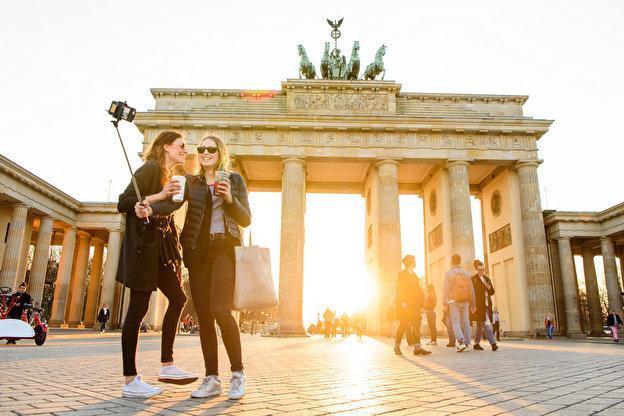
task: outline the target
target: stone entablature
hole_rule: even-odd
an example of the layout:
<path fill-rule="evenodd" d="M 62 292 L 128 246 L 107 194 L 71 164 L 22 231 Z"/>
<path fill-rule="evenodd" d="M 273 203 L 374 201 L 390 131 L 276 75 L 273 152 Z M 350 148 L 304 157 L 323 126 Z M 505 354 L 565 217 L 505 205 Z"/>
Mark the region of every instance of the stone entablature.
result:
<path fill-rule="evenodd" d="M 82 227 L 81 223 L 100 223 L 104 229 L 112 227 L 123 231 L 125 220 L 123 216 L 117 212 L 116 203 L 106 202 L 80 202 L 2 155 L 0 155 L 0 193 L 9 197 L 16 202 L 20 202 L 42 214 L 48 215 L 66 224 Z"/>
<path fill-rule="evenodd" d="M 595 238 L 621 233 L 624 233 L 624 203 L 619 204 L 599 212 L 569 211 L 544 211 L 544 222 L 547 229 L 549 238 L 572 237 Z"/>

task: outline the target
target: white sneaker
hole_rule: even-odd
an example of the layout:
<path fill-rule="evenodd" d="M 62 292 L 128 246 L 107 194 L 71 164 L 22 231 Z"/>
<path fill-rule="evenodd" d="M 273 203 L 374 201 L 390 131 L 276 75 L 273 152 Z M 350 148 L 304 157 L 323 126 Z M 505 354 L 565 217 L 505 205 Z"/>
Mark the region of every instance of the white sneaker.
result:
<path fill-rule="evenodd" d="M 437 342 L 435 341 L 430 341 L 429 343 L 428 341 L 426 345 L 433 346 L 437 345 Z"/>
<path fill-rule="evenodd" d="M 136 376 L 132 382 L 125 384 L 122 390 L 122 397 L 131 398 L 148 398 L 162 393 L 163 389 L 159 387 L 153 386 L 143 381 L 140 376 Z"/>
<path fill-rule="evenodd" d="M 191 393 L 191 397 L 196 398 L 204 398 L 212 396 L 216 396 L 222 394 L 222 387 L 220 379 L 216 375 L 206 376 L 198 388 Z"/>
<path fill-rule="evenodd" d="M 193 382 L 197 380 L 198 378 L 197 374 L 192 373 L 181 369 L 175 365 L 171 365 L 169 366 L 161 367 L 158 378 L 159 381 L 168 383 L 179 384 L 188 384 Z"/>
<path fill-rule="evenodd" d="M 245 376 L 243 372 L 236 371 L 232 373 L 232 376 L 230 382 L 230 389 L 228 394 L 228 398 L 233 400 L 237 400 L 242 398 L 245 394 Z"/>
<path fill-rule="evenodd" d="M 468 346 L 466 344 L 462 343 L 457 347 L 457 352 L 461 353 L 462 352 L 468 349 Z"/>

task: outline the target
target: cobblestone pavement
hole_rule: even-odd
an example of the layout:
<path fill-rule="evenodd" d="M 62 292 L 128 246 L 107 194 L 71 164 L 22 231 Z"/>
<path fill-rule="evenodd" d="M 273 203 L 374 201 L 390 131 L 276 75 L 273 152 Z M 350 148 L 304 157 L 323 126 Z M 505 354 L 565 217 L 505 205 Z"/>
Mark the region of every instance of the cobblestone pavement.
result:
<path fill-rule="evenodd" d="M 63 414 L 87 415 L 120 414 L 206 415 L 225 414 L 264 415 L 318 415 L 329 414 L 352 415 L 366 414 L 413 415 L 477 414 L 481 416 L 501 414 L 624 415 L 624 348 L 619 345 L 566 341 L 549 344 L 543 341 L 502 341 L 500 351 L 470 351 L 460 354 L 440 343 L 429 357 L 415 357 L 403 346 L 404 356 L 394 356 L 390 339 L 355 338 L 328 340 L 319 337 L 280 339 L 243 335 L 243 348 L 248 384 L 246 397 L 238 402 L 230 401 L 224 396 L 210 399 L 190 399 L 189 394 L 196 384 L 184 386 L 165 385 L 165 394 L 146 400 L 121 398 L 121 364 L 119 336 L 79 339 L 52 339 L 42 347 L 36 347 L 32 341 L 22 341 L 16 346 L 0 346 L 0 415 Z M 161 338 L 154 336 L 141 336 L 138 367 L 147 381 L 156 382 Z M 180 336 L 176 341 L 176 361 L 181 367 L 203 373 L 203 365 L 198 336 Z M 220 369 L 226 392 L 230 373 L 225 350 L 220 346 Z"/>

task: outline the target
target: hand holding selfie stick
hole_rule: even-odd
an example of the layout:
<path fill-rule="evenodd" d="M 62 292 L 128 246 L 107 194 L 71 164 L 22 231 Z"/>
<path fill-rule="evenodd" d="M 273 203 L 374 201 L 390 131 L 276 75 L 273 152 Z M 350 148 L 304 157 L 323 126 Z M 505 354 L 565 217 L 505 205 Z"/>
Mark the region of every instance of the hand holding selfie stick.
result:
<path fill-rule="evenodd" d="M 133 171 L 120 133 L 118 127 L 119 121 L 123 119 L 131 123 L 136 113 L 136 109 L 127 106 L 126 102 L 117 101 L 113 101 L 108 111 L 109 114 L 115 118 L 111 122 L 115 127 L 131 176 L 131 180 L 140 205 L 143 205 L 143 200 Z M 149 224 L 149 217 L 144 217 L 144 224 Z"/>

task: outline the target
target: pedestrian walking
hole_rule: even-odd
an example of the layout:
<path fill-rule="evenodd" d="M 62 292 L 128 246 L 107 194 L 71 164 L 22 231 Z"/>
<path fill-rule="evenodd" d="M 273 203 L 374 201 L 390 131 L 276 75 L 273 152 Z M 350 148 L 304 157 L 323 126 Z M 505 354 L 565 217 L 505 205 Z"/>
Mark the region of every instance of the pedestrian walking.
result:
<path fill-rule="evenodd" d="M 618 332 L 622 325 L 622 320 L 620 316 L 616 313 L 615 309 L 612 309 L 607 318 L 607 326 L 611 327 L 613 341 L 618 344 L 619 338 Z"/>
<path fill-rule="evenodd" d="M 399 321 L 399 327 L 396 331 L 394 352 L 398 355 L 402 355 L 400 347 L 404 334 L 407 339 L 408 345 L 414 347 L 413 355 L 428 355 L 432 353 L 426 350 L 421 347 L 420 334 L 420 330 L 425 298 L 424 290 L 421 286 L 420 280 L 414 271 L 416 264 L 414 255 L 406 255 L 403 259 L 404 269 L 398 275 L 396 285 L 396 291 L 395 300 L 397 317 Z"/>
<path fill-rule="evenodd" d="M 336 312 L 335 311 L 333 312 L 334 318 L 331 330 L 331 338 L 336 338 L 337 334 L 337 331 L 340 326 L 340 319 L 336 316 Z"/>
<path fill-rule="evenodd" d="M 140 193 L 144 197 L 144 201 L 139 201 L 132 182 L 119 197 L 117 208 L 119 212 L 126 214 L 126 224 L 119 261 L 116 279 L 130 290 L 130 299 L 124 322 L 121 340 L 125 384 L 122 391 L 124 397 L 146 398 L 162 393 L 163 389 L 146 383 L 137 375 L 136 357 L 139 327 L 148 310 L 152 292 L 160 289 L 168 300 L 168 306 L 162 323 L 161 368 L 158 377 L 160 381 L 175 383 L 189 383 L 197 379 L 197 375 L 181 369 L 174 364 L 173 349 L 179 318 L 187 299 L 180 284 L 181 258 L 178 249 L 178 238 L 173 215 L 163 216 L 146 221 L 143 211 L 151 204 L 167 199 L 179 191 L 181 185 L 176 182 L 168 182 L 173 168 L 185 162 L 187 153 L 185 141 L 180 132 L 164 131 L 158 135 L 145 155 L 145 162 L 134 174 Z"/>
<path fill-rule="evenodd" d="M 443 316 L 442 321 L 444 325 L 445 326 L 449 337 L 449 341 L 446 346 L 452 348 L 456 347 L 456 339 L 454 334 L 452 322 L 449 309 L 447 307 L 443 307 Z"/>
<path fill-rule="evenodd" d="M 476 310 L 470 314 L 471 320 L 476 322 L 476 329 L 474 350 L 484 350 L 480 345 L 480 341 L 483 336 L 484 332 L 491 346 L 492 351 L 496 351 L 498 347 L 493 331 L 492 323 L 492 302 L 491 297 L 496 293 L 490 278 L 485 275 L 485 265 L 479 260 L 475 260 L 473 263 L 476 273 L 471 277 L 475 295 L 475 302 Z"/>
<path fill-rule="evenodd" d="M 427 287 L 427 292 L 425 300 L 425 310 L 427 322 L 430 334 L 430 342 L 427 343 L 427 345 L 437 345 L 436 311 L 435 313 L 437 298 L 435 292 L 435 288 L 431 283 Z"/>
<path fill-rule="evenodd" d="M 500 341 L 500 316 L 497 308 L 496 305 L 493 309 L 492 316 L 492 324 L 495 335 L 497 341 Z"/>
<path fill-rule="evenodd" d="M 103 333 L 105 332 L 107 322 L 111 319 L 110 318 L 111 314 L 107 304 L 106 303 L 102 305 L 102 306 L 98 313 L 97 320 L 100 324 L 100 332 Z"/>
<path fill-rule="evenodd" d="M 340 324 L 341 328 L 342 338 L 345 338 L 349 336 L 350 322 L 349 316 L 345 311 L 341 316 L 340 320 Z"/>
<path fill-rule="evenodd" d="M 475 296 L 471 276 L 461 268 L 461 257 L 457 254 L 453 254 L 451 258 L 451 267 L 445 274 L 443 295 L 444 303 L 444 307 L 449 309 L 454 333 L 458 343 L 457 352 L 462 352 L 468 349 L 471 339 L 471 333 L 469 313 L 475 311 Z"/>
<path fill-rule="evenodd" d="M 554 328 L 555 328 L 554 321 L 550 312 L 548 312 L 544 319 L 544 324 L 549 342 L 552 342 L 553 338 Z"/>
<path fill-rule="evenodd" d="M 240 333 L 232 313 L 235 276 L 235 261 L 234 248 L 242 243 L 242 227 L 250 226 L 251 216 L 246 185 L 240 174 L 228 171 L 230 159 L 229 152 L 223 139 L 215 135 L 208 135 L 197 146 L 199 169 L 195 175 L 185 175 L 186 186 L 183 198 L 178 202 L 169 199 L 151 206 L 155 216 L 168 215 L 189 201 L 185 224 L 180 239 L 182 245 L 184 261 L 188 269 L 191 294 L 200 329 L 200 339 L 206 370 L 206 376 L 200 386 L 191 393 L 191 397 L 202 398 L 221 394 L 222 388 L 218 373 L 217 337 L 215 319 L 219 327 L 229 359 L 232 373 L 228 398 L 239 399 L 244 396 L 246 381 L 243 369 Z"/>
<path fill-rule="evenodd" d="M 331 311 L 329 307 L 327 307 L 323 314 L 324 322 L 324 328 L 325 338 L 330 338 L 332 330 L 334 315 L 332 311 Z"/>

